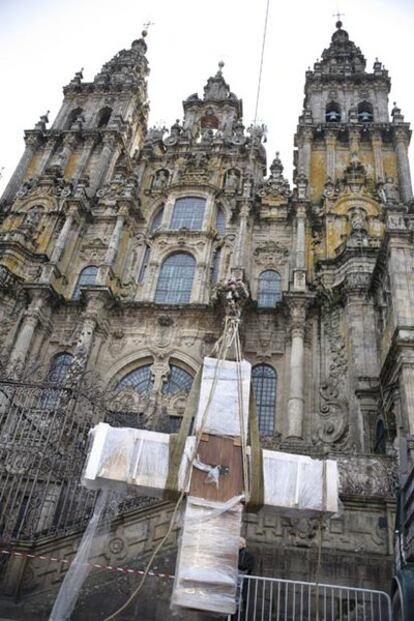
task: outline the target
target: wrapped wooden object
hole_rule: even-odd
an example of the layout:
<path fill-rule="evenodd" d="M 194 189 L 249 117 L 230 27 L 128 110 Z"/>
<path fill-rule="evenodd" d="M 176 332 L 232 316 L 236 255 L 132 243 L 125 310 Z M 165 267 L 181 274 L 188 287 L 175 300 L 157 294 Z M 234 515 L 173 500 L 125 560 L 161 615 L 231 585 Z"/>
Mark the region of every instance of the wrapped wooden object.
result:
<path fill-rule="evenodd" d="M 162 497 L 168 473 L 169 461 L 169 435 L 145 430 L 126 428 L 113 428 L 105 423 L 99 423 L 91 432 L 93 440 L 83 477 L 83 484 L 90 489 L 114 487 L 119 489 L 119 485 L 130 486 L 136 494 L 157 497 Z M 179 473 L 179 485 L 181 490 L 188 468 L 188 460 L 187 455 L 191 455 L 195 437 L 188 437 Z"/>
<path fill-rule="evenodd" d="M 176 568 L 176 575 L 171 602 L 173 606 L 177 606 L 220 613 L 224 615 L 234 613 L 238 570 L 238 552 L 242 513 L 242 506 L 239 498 L 231 499 L 226 503 L 208 501 L 190 496 L 187 501 Z"/>
<path fill-rule="evenodd" d="M 333 514 L 338 511 L 338 473 L 336 460 L 319 460 L 304 456 L 267 450 L 263 450 L 264 500 L 264 510 L 288 513 L 297 512 L 299 516 L 311 515 L 320 513 Z"/>
<path fill-rule="evenodd" d="M 220 436 L 241 437 L 239 406 L 239 389 L 241 394 L 244 429 L 245 438 L 247 435 L 251 373 L 251 364 L 244 360 L 239 365 L 235 362 L 227 361 L 219 361 L 213 358 L 204 357 L 202 380 L 200 392 L 199 404 L 195 421 L 195 428 L 197 432 L 203 423 L 203 433 Z M 210 403 L 207 414 L 203 419 L 209 399 Z M 215 390 L 211 396 L 213 384 L 215 384 Z M 240 377 L 241 382 L 237 381 Z"/>

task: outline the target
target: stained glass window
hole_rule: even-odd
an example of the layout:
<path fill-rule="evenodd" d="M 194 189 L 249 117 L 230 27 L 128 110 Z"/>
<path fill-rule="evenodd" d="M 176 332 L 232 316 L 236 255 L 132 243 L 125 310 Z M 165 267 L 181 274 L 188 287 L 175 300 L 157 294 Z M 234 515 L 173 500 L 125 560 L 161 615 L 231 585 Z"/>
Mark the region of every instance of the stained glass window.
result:
<path fill-rule="evenodd" d="M 206 200 L 204 199 L 196 197 L 184 197 L 176 200 L 173 211 L 170 229 L 180 229 L 184 227 L 193 230 L 202 230 Z"/>
<path fill-rule="evenodd" d="M 95 266 L 88 266 L 83 269 L 80 273 L 78 279 L 73 295 L 73 300 L 80 300 L 81 291 L 80 287 L 82 286 L 95 284 L 97 272 L 98 272 L 98 268 Z"/>
<path fill-rule="evenodd" d="M 281 278 L 278 272 L 271 270 L 266 270 L 261 273 L 259 279 L 258 306 L 263 308 L 268 307 L 275 307 L 278 301 L 280 301 L 282 296 L 281 285 Z"/>
<path fill-rule="evenodd" d="M 255 366 L 252 370 L 252 384 L 255 395 L 259 429 L 260 433 L 264 435 L 272 435 L 274 428 L 275 414 L 276 408 L 277 378 L 276 371 L 269 365 L 262 364 Z"/>
<path fill-rule="evenodd" d="M 142 393 L 149 392 L 152 388 L 153 382 L 151 370 L 152 365 L 148 364 L 140 367 L 127 374 L 118 384 L 118 389 L 125 388 L 130 386 L 133 387 L 136 392 Z"/>
<path fill-rule="evenodd" d="M 167 382 L 165 382 L 162 388 L 162 394 L 168 394 L 172 395 L 180 391 L 189 392 L 191 388 L 193 380 L 192 375 L 183 369 L 175 365 L 170 364 L 170 373 Z"/>
<path fill-rule="evenodd" d="M 195 260 L 192 255 L 185 253 L 175 253 L 167 258 L 162 265 L 159 276 L 155 296 L 156 303 L 177 304 L 187 303 L 190 301 L 193 281 L 195 268 Z"/>

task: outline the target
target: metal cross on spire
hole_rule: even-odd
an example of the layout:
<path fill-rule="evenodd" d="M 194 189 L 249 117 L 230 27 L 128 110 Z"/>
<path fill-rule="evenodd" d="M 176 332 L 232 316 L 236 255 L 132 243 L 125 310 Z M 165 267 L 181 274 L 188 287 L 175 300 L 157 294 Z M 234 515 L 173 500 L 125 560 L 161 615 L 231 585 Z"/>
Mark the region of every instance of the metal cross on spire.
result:
<path fill-rule="evenodd" d="M 339 28 L 342 24 L 341 17 L 343 17 L 346 15 L 343 13 L 341 13 L 338 9 L 337 13 L 336 13 L 331 16 L 335 17 L 337 21 L 336 23 L 337 27 L 339 23 L 340 24 Z"/>

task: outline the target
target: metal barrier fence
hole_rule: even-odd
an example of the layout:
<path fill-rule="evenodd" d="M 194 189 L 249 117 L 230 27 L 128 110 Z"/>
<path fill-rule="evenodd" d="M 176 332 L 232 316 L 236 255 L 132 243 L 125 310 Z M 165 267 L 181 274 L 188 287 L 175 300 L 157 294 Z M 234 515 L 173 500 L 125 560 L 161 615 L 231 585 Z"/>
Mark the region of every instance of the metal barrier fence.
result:
<path fill-rule="evenodd" d="M 391 599 L 385 592 L 380 591 L 349 587 L 251 576 L 243 576 L 240 588 L 238 612 L 234 615 L 228 617 L 228 621 L 232 620 L 237 621 L 391 621 Z"/>

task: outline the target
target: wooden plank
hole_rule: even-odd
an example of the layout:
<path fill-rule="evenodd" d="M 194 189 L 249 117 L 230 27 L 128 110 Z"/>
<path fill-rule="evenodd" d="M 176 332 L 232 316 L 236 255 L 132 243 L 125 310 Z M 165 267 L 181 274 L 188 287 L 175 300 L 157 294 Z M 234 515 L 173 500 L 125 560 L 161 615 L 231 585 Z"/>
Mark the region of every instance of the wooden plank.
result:
<path fill-rule="evenodd" d="M 235 439 L 209 435 L 207 441 L 202 438 L 199 445 L 198 455 L 199 460 L 205 464 L 214 465 L 219 465 L 228 469 L 227 474 L 221 474 L 219 478 L 219 484 L 218 489 L 214 484 L 206 482 L 207 477 L 207 473 L 198 469 L 193 467 L 190 489 L 190 495 L 212 501 L 224 502 L 234 496 L 240 495 L 243 490 L 243 481 L 242 452 L 241 447 L 233 445 Z"/>

